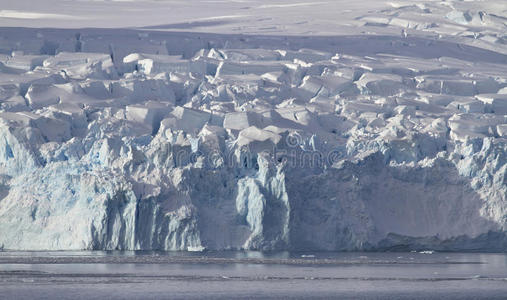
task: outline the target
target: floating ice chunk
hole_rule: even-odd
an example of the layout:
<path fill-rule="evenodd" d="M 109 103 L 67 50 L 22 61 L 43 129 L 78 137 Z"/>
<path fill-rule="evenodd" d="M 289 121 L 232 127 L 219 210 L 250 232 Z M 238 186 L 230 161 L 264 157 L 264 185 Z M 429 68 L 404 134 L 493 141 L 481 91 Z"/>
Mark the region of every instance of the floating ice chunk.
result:
<path fill-rule="evenodd" d="M 202 246 L 188 246 L 187 249 L 187 251 L 192 252 L 202 252 L 206 250 L 206 248 Z"/>

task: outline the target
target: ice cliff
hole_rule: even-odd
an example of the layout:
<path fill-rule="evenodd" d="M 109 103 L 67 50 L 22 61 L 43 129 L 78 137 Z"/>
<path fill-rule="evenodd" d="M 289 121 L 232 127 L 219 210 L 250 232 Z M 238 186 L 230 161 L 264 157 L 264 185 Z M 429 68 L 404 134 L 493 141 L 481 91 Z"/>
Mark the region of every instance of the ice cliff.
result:
<path fill-rule="evenodd" d="M 285 37 L 283 43 L 266 37 L 224 35 L 148 33 L 124 30 L 106 33 L 91 29 L 76 35 L 74 30 L 2 29 L 0 45 L 0 83 L 0 248 L 38 250 L 98 249 L 145 250 L 232 249 L 287 250 L 406 250 L 417 249 L 507 251 L 507 56 L 498 51 L 427 38 L 365 36 L 324 38 Z M 467 15 L 450 14 L 446 17 L 460 23 L 468 21 Z"/>

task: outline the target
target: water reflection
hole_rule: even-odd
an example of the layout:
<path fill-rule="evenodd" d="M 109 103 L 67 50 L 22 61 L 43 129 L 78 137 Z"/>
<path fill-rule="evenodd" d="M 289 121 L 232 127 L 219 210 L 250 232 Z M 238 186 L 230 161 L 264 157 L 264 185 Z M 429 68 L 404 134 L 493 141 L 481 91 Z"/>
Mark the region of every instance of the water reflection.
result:
<path fill-rule="evenodd" d="M 77 289 L 84 298 L 101 298 L 105 291 L 122 299 L 131 297 L 144 298 L 146 292 L 156 292 L 162 299 L 167 295 L 178 295 L 182 298 L 212 296 L 218 299 L 226 298 L 285 297 L 299 297 L 320 296 L 324 298 L 340 295 L 350 298 L 376 299 L 380 296 L 386 299 L 401 299 L 408 295 L 420 295 L 424 298 L 450 298 L 460 299 L 485 297 L 502 299 L 507 292 L 507 254 L 454 253 L 377 253 L 285 252 L 225 251 L 210 251 L 201 253 L 141 251 L 96 251 L 56 252 L 41 252 L 0 252 L 0 291 L 11 290 L 14 295 L 24 294 L 29 298 L 53 298 L 63 296 L 72 297 Z"/>

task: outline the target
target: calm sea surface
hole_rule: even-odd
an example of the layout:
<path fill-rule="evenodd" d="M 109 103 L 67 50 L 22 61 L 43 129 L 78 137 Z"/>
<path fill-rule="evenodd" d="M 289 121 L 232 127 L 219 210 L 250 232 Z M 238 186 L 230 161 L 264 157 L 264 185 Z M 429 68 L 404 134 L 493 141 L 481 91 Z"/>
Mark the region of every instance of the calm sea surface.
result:
<path fill-rule="evenodd" d="M 235 252 L 230 251 L 197 253 L 174 252 L 0 252 L 0 299 L 213 299 L 319 298 L 360 299 L 507 299 L 507 254 L 455 253 L 436 253 L 431 252 L 415 253 L 281 253 Z"/>

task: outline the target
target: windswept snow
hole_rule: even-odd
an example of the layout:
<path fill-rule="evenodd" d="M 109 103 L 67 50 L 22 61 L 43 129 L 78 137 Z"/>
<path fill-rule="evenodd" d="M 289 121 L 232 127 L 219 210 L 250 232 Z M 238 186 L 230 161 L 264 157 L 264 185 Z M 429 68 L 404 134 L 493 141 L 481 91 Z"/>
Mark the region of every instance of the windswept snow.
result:
<path fill-rule="evenodd" d="M 507 251 L 507 153 L 507 86 L 506 7 L 499 1 L 424 1 L 372 2 L 370 7 L 360 2 L 226 1 L 167 1 L 99 2 L 77 1 L 61 7 L 62 16 L 82 16 L 70 22 L 44 11 L 31 23 L 26 25 L 27 10 L 25 2 L 8 3 L 0 15 L 0 30 L 0 249 L 152 249 L 202 251 L 206 249 L 317 250 L 359 250 L 386 249 Z M 52 4 L 66 1 L 44 0 Z"/>

